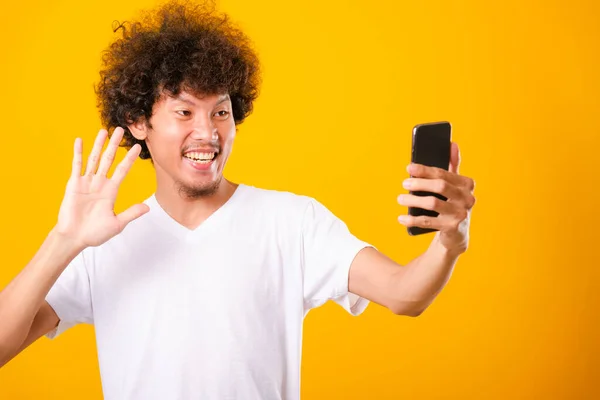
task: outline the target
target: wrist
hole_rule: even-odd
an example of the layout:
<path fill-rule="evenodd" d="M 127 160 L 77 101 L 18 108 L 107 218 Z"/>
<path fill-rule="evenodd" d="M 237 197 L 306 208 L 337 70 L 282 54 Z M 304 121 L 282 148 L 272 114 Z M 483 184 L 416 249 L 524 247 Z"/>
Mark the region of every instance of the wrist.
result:
<path fill-rule="evenodd" d="M 86 247 L 69 237 L 58 232 L 54 227 L 48 234 L 46 238 L 43 242 L 40 248 L 26 268 L 45 274 L 49 273 L 56 278 L 60 275 L 72 260 Z"/>
<path fill-rule="evenodd" d="M 81 242 L 70 236 L 64 233 L 59 231 L 56 226 L 49 232 L 46 240 L 51 248 L 61 254 L 65 254 L 67 256 L 75 256 L 85 249 L 87 246 Z"/>
<path fill-rule="evenodd" d="M 435 237 L 432 243 L 432 246 L 435 247 L 436 251 L 440 253 L 445 259 L 456 259 L 467 250 L 466 247 L 446 247 L 442 242 L 440 236 L 441 232 L 438 232 Z"/>

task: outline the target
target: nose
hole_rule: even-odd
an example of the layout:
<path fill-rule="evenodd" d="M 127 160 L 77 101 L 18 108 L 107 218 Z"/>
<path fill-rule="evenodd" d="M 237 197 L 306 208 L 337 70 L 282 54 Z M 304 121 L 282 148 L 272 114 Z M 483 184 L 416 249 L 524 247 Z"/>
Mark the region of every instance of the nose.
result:
<path fill-rule="evenodd" d="M 218 133 L 217 128 L 213 122 L 211 118 L 204 117 L 200 117 L 195 119 L 190 133 L 190 137 L 195 140 L 206 141 L 210 142 L 214 141 L 218 139 Z"/>

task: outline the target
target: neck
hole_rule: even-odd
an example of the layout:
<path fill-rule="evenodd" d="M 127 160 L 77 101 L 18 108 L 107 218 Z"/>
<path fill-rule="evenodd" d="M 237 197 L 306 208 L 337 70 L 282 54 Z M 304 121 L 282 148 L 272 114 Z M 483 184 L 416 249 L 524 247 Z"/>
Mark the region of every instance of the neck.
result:
<path fill-rule="evenodd" d="M 194 229 L 204 222 L 207 218 L 229 200 L 239 185 L 235 184 L 223 178 L 218 188 L 214 194 L 192 199 L 186 198 L 172 185 L 162 185 L 158 181 L 155 197 L 162 209 L 176 221 L 189 229 Z"/>

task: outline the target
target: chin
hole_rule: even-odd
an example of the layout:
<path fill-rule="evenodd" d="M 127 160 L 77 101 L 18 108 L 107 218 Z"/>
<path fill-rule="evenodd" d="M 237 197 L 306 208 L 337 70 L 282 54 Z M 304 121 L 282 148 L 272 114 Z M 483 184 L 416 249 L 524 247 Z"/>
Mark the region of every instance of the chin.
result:
<path fill-rule="evenodd" d="M 189 183 L 177 182 L 176 185 L 178 187 L 178 191 L 181 197 L 188 199 L 195 199 L 212 196 L 217 192 L 221 184 L 222 178 L 221 175 L 216 178 L 210 181 L 199 183 L 197 182 L 193 183 Z"/>

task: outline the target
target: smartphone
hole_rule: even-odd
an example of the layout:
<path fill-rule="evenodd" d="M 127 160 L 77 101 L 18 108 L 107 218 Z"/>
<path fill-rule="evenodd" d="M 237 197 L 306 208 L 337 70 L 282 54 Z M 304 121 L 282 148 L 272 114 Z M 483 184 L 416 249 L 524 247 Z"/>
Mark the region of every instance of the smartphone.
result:
<path fill-rule="evenodd" d="M 413 128 L 412 139 L 412 146 L 411 159 L 412 163 L 416 163 L 436 167 L 447 170 L 449 169 L 451 146 L 451 123 L 443 122 L 426 123 L 417 125 Z M 439 215 L 437 212 L 415 207 L 409 207 L 408 214 L 412 216 L 424 216 L 436 217 Z M 407 227 L 409 235 L 413 236 L 437 231 L 437 229 L 416 227 Z M 434 196 L 445 201 L 448 199 L 440 194 L 424 191 L 411 191 L 408 193 L 418 196 Z"/>

